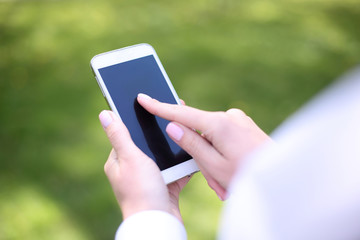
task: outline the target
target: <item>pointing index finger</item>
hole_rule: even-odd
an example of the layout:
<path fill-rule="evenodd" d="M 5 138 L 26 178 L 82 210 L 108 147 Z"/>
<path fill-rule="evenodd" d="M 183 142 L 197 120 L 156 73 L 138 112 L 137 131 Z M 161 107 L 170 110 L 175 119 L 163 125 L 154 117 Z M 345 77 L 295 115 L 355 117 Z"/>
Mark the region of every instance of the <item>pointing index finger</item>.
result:
<path fill-rule="evenodd" d="M 149 112 L 155 115 L 170 121 L 174 121 L 180 123 L 185 126 L 202 131 L 204 131 L 208 129 L 210 125 L 212 115 L 211 112 L 202 111 L 188 106 L 174 104 L 162 103 L 157 100 L 152 98 L 147 95 L 140 93 L 137 98 L 139 104 L 143 107 Z"/>

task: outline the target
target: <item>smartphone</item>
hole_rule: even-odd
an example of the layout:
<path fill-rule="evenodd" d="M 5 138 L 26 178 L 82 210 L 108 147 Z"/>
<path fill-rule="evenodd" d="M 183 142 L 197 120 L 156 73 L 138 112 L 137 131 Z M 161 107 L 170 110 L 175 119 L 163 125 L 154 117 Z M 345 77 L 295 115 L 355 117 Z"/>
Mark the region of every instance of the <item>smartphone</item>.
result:
<path fill-rule="evenodd" d="M 93 57 L 90 64 L 96 79 L 101 90 L 112 111 L 118 115 L 127 127 L 135 144 L 156 163 L 159 168 L 164 179 L 167 184 L 198 171 L 198 167 L 191 156 L 170 139 L 165 130 L 169 121 L 153 115 L 146 111 L 137 101 L 137 94 L 144 93 L 162 102 L 173 104 L 180 104 L 179 99 L 153 47 L 148 44 L 140 44 L 100 54 Z"/>

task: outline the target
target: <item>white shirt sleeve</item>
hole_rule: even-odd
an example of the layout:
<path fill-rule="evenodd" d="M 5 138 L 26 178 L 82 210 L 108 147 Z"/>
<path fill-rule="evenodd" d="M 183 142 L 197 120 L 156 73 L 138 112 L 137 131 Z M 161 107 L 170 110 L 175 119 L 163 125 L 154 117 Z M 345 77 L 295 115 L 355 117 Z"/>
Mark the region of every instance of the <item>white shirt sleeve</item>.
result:
<path fill-rule="evenodd" d="M 122 223 L 118 229 L 114 240 L 141 240 L 145 239 L 168 240 L 186 240 L 187 236 L 186 231 L 183 225 L 177 218 L 170 214 L 163 211 L 150 210 L 152 211 L 145 211 L 137 213 L 129 217 L 124 221 Z"/>
<path fill-rule="evenodd" d="M 272 137 L 278 143 L 266 146 L 247 159 L 232 182 L 231 195 L 225 207 L 219 239 L 240 239 L 244 240 L 253 239 L 289 239 L 293 240 L 302 239 L 325 239 L 329 240 L 360 239 L 360 68 L 345 77 L 343 81 L 336 84 L 306 106 L 282 125 Z"/>

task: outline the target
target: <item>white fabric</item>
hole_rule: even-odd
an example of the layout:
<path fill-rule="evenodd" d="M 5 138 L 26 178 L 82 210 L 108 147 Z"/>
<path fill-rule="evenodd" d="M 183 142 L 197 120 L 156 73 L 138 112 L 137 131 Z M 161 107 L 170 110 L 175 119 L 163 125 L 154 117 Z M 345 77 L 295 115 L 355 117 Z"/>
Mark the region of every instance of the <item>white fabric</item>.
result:
<path fill-rule="evenodd" d="M 144 211 L 133 215 L 127 218 L 120 226 L 116 234 L 115 240 L 140 240 L 145 239 L 168 240 L 182 240 L 187 239 L 186 231 L 183 225 L 177 218 L 170 214 L 162 211 Z"/>
<path fill-rule="evenodd" d="M 308 239 L 360 239 L 360 68 L 330 88 L 283 124 L 273 135 L 276 145 L 266 146 L 251 157 L 233 180 L 231 188 L 232 196 L 226 204 L 219 239 Z"/>
<path fill-rule="evenodd" d="M 360 239 L 360 68 L 345 77 L 343 81 L 336 84 L 307 105 L 282 125 L 272 136 L 276 143 L 266 145 L 247 159 L 233 180 L 230 189 L 231 195 L 224 209 L 219 235 L 219 239 L 242 239 L 246 240 L 255 239 L 293 239 L 325 239 L 329 240 L 342 239 Z M 186 239 L 186 235 L 183 225 L 174 217 L 168 214 L 157 211 L 139 213 L 127 219 L 119 228 L 116 239 Z M 144 232 L 146 237 L 132 238 L 136 232 Z"/>

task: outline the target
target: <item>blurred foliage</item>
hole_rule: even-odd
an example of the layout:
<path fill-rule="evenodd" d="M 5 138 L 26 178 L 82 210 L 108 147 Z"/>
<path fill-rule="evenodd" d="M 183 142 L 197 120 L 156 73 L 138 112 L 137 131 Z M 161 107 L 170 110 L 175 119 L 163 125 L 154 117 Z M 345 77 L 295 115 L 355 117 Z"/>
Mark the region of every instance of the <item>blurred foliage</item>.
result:
<path fill-rule="evenodd" d="M 178 93 L 190 105 L 209 110 L 225 110 L 232 107 L 242 108 L 267 132 L 271 131 L 302 104 L 338 76 L 358 63 L 360 54 L 360 4 L 358 0 L 197 0 L 172 1 L 164 0 L 98 1 L 92 0 L 24 1 L 0 0 L 0 226 L 0 239 L 111 239 L 122 217 L 102 169 L 110 147 L 96 116 L 106 105 L 89 68 L 89 61 L 95 54 L 147 41 L 154 46 Z M 215 194 L 209 189 L 201 174 L 197 174 L 182 193 L 181 204 L 185 223 L 190 239 L 215 239 L 221 206 Z"/>

